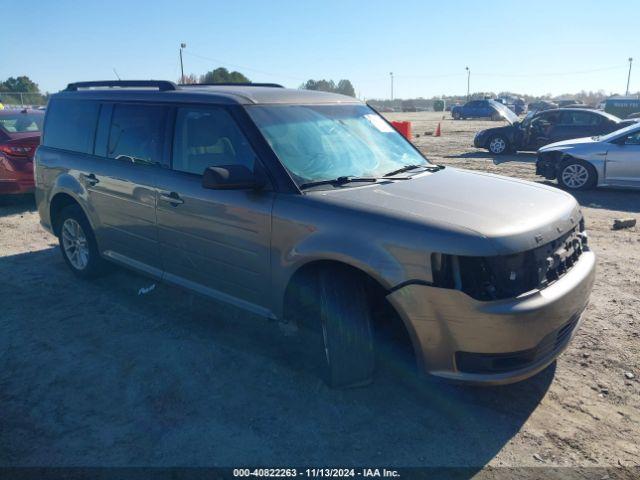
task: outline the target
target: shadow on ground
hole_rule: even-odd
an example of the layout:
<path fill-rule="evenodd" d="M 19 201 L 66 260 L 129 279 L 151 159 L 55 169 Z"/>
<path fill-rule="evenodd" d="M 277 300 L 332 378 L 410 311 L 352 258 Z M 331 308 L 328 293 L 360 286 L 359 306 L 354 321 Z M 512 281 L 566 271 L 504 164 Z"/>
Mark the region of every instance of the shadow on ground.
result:
<path fill-rule="evenodd" d="M 149 287 L 154 281 L 120 270 L 94 282 L 80 281 L 69 272 L 55 248 L 0 259 L 0 286 L 4 300 L 0 322 L 0 420 L 0 465 L 118 466 L 139 465 L 321 465 L 470 466 L 479 468 L 488 463 L 519 430 L 546 393 L 555 373 L 553 366 L 528 381 L 501 388 L 471 388 L 426 380 L 390 357 L 388 367 L 370 387 L 348 390 L 330 390 L 308 369 L 309 361 L 296 336 L 286 336 L 275 324 L 159 284 L 147 295 L 138 295 L 140 287 Z"/>
<path fill-rule="evenodd" d="M 640 190 L 634 189 L 597 188 L 596 189 L 581 191 L 572 191 L 570 192 L 582 206 L 593 208 L 618 211 L 632 213 L 640 213 Z M 547 180 L 542 180 L 538 182 L 553 187 L 560 188 L 556 182 Z"/>
<path fill-rule="evenodd" d="M 462 159 L 476 158 L 481 159 L 491 159 L 495 165 L 510 162 L 519 162 L 536 163 L 536 157 L 535 153 L 527 152 L 523 152 L 511 153 L 503 155 L 496 155 L 484 150 L 477 150 L 475 151 L 470 151 L 455 155 L 447 155 L 443 158 Z"/>
<path fill-rule="evenodd" d="M 36 210 L 35 200 L 33 194 L 26 194 L 22 195 L 0 195 L 0 216 L 5 216 L 27 212 Z"/>

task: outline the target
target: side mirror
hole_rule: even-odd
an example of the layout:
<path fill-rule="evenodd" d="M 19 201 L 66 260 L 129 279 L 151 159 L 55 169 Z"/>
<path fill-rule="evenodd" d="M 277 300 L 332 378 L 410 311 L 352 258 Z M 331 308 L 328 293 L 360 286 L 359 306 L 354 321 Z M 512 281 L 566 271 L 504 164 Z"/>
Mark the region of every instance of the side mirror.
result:
<path fill-rule="evenodd" d="M 258 179 L 254 173 L 250 169 L 243 165 L 220 165 L 222 166 L 209 167 L 203 172 L 202 184 L 203 188 L 208 189 L 230 190 L 231 189 L 243 190 L 252 189 L 256 190 L 263 187 L 265 183 L 263 179 Z"/>

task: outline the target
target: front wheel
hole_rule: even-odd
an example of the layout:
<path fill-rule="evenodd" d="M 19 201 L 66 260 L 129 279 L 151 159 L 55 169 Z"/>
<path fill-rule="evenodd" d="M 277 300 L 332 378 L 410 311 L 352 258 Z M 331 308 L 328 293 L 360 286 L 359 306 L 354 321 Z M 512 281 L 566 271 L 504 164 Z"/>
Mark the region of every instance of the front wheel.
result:
<path fill-rule="evenodd" d="M 317 283 L 318 316 L 324 349 L 322 361 L 322 375 L 326 383 L 332 387 L 347 387 L 358 386 L 370 383 L 373 377 L 374 365 L 374 341 L 371 305 L 366 284 L 362 277 L 355 272 L 343 271 L 327 268 L 318 272 Z"/>
<path fill-rule="evenodd" d="M 504 136 L 500 135 L 495 136 L 491 137 L 488 143 L 488 149 L 492 154 L 499 155 L 509 152 L 509 142 Z"/>
<path fill-rule="evenodd" d="M 60 248 L 65 261 L 74 274 L 83 278 L 92 278 L 97 276 L 104 271 L 105 262 L 99 254 L 93 231 L 84 213 L 79 205 L 71 205 L 63 209 L 60 215 L 58 231 Z"/>
<path fill-rule="evenodd" d="M 564 161 L 561 165 L 557 176 L 559 184 L 566 189 L 571 190 L 585 190 L 593 188 L 596 184 L 597 178 L 597 174 L 594 167 L 587 162 L 576 159 L 569 159 Z"/>

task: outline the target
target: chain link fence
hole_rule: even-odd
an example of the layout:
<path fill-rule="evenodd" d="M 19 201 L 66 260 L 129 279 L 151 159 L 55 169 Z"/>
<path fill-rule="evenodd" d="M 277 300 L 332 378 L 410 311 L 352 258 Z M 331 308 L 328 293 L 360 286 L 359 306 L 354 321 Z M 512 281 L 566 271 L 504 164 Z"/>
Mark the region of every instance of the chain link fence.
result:
<path fill-rule="evenodd" d="M 37 107 L 46 106 L 48 100 L 47 96 L 40 93 L 24 92 L 10 92 L 0 91 L 0 103 L 6 108 L 18 108 Z"/>

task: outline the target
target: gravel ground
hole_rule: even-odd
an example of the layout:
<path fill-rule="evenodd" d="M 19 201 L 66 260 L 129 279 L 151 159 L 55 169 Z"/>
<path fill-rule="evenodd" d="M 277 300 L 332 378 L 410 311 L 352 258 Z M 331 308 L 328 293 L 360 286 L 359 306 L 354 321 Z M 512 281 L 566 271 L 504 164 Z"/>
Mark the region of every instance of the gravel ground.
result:
<path fill-rule="evenodd" d="M 66 269 L 53 237 L 41 230 L 31 197 L 4 200 L 0 213 L 0 466 L 262 465 L 279 466 L 295 465 L 496 466 L 639 466 L 640 451 L 640 363 L 638 329 L 640 322 L 640 236 L 638 228 L 612 231 L 613 218 L 640 215 L 640 192 L 600 190 L 577 195 L 587 220 L 591 246 L 599 256 L 598 276 L 583 325 L 569 349 L 554 365 L 530 380 L 506 387 L 471 388 L 428 381 L 399 366 L 391 366 L 370 387 L 343 391 L 328 390 L 308 368 L 305 353 L 278 325 L 162 285 L 141 296 L 138 291 L 153 282 L 122 269 L 94 282 L 79 281 Z M 474 132 L 496 122 L 443 120 L 440 113 L 388 114 L 389 118 L 412 120 L 416 144 L 436 163 L 535 180 L 533 154 L 508 155 L 497 159 L 470 146 Z M 443 137 L 428 136 L 440 120 Z"/>

